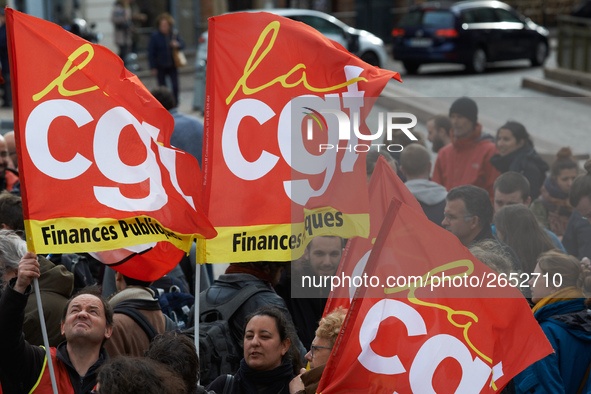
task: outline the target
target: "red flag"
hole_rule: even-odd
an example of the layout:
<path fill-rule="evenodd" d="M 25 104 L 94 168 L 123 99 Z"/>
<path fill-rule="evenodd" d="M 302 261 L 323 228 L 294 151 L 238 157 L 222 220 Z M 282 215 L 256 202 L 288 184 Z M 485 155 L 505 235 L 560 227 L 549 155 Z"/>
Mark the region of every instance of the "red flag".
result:
<path fill-rule="evenodd" d="M 507 282 L 474 258 L 455 236 L 441 228 L 399 201 L 394 200 L 387 215 L 368 262 L 366 272 L 372 277 L 373 285 L 358 290 L 324 372 L 318 390 L 321 394 L 340 393 L 428 393 L 443 392 L 498 393 L 512 377 L 532 363 L 552 352 L 552 348 L 533 316 L 526 301 L 514 287 L 507 287 Z"/>
<path fill-rule="evenodd" d="M 359 124 L 359 133 L 370 134 L 363 121 L 371 108 L 371 98 L 377 97 L 390 78 L 400 79 L 398 73 L 371 67 L 306 24 L 268 13 L 234 13 L 209 19 L 208 38 L 207 101 L 205 112 L 205 134 L 203 164 L 206 211 L 219 234 L 217 238 L 207 242 L 208 262 L 287 261 L 301 256 L 309 240 L 318 235 L 335 235 L 348 238 L 358 235 L 368 237 L 369 227 L 364 151 L 356 148 L 358 140 L 355 125 Z"/>
<path fill-rule="evenodd" d="M 151 95 L 136 76 L 127 71 L 118 57 L 101 45 L 93 45 L 54 24 L 7 8 L 6 16 L 14 100 L 14 119 L 28 248 L 37 253 L 97 252 L 133 247 L 135 251 L 124 253 L 124 264 L 113 267 L 131 277 L 146 280 L 154 280 L 172 269 L 178 262 L 184 250 L 188 252 L 195 238 L 210 238 L 216 234 L 201 208 L 200 191 L 200 173 L 197 161 L 192 156 L 169 146 L 174 123 L 172 116 Z"/>
<path fill-rule="evenodd" d="M 424 215 L 422 208 L 416 199 L 393 170 L 385 159 L 380 155 L 369 183 L 369 198 L 370 232 L 369 238 L 356 237 L 348 241 L 340 265 L 333 281 L 335 288 L 331 291 L 324 310 L 323 317 L 340 306 L 346 309 L 350 308 L 350 301 L 353 297 L 356 289 L 354 282 L 347 286 L 336 282 L 345 282 L 345 278 L 359 278 L 358 284 L 363 276 L 368 259 L 374 243 L 390 205 L 392 198 L 396 197 L 411 207 L 418 213 Z"/>

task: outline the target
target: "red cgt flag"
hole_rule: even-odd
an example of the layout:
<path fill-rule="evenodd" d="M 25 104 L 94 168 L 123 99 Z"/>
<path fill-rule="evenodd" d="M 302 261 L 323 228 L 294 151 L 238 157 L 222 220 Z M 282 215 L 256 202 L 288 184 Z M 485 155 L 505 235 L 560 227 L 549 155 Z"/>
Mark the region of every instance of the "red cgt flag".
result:
<path fill-rule="evenodd" d="M 6 13 L 11 74 L 13 84 L 15 129 L 28 249 L 37 253 L 99 252 L 104 262 L 119 263 L 114 268 L 128 276 L 144 280 L 155 280 L 175 267 L 184 251 L 188 252 L 195 238 L 212 238 L 216 233 L 201 208 L 200 191 L 200 173 L 197 161 L 192 156 L 169 146 L 174 123 L 172 116 L 155 100 L 135 75 L 125 69 L 121 60 L 103 46 L 91 44 L 54 24 L 7 8 Z"/>
<path fill-rule="evenodd" d="M 393 170 L 385 159 L 380 156 L 371 177 L 368 188 L 369 196 L 370 234 L 369 238 L 356 237 L 348 241 L 342 259 L 335 277 L 342 283 L 338 283 L 333 279 L 334 288 L 330 293 L 323 315 L 324 316 L 340 306 L 348 310 L 356 289 L 354 282 L 344 284 L 344 278 L 358 278 L 362 279 L 368 259 L 393 197 L 395 197 L 404 202 L 420 214 L 424 214 L 422 208 L 416 199 Z"/>
<path fill-rule="evenodd" d="M 371 108 L 371 99 L 376 97 L 391 78 L 399 79 L 398 73 L 376 68 L 365 63 L 305 24 L 268 13 L 234 13 L 209 19 L 207 84 L 203 165 L 204 177 L 204 200 L 206 211 L 219 234 L 217 238 L 207 242 L 208 262 L 285 261 L 300 257 L 310 239 L 319 235 L 335 235 L 348 238 L 359 235 L 367 237 L 369 232 L 368 207 L 364 153 L 351 147 L 359 142 L 354 125 L 358 125 L 359 134 L 369 134 L 364 121 Z"/>
<path fill-rule="evenodd" d="M 552 352 L 552 348 L 533 316 L 526 301 L 515 288 L 507 287 L 507 282 L 474 258 L 455 236 L 436 225 L 395 198 L 389 210 L 366 267 L 367 274 L 371 276 L 371 286 L 359 288 L 325 369 L 317 393 L 421 393 L 499 393 L 511 378 L 529 365 Z"/>

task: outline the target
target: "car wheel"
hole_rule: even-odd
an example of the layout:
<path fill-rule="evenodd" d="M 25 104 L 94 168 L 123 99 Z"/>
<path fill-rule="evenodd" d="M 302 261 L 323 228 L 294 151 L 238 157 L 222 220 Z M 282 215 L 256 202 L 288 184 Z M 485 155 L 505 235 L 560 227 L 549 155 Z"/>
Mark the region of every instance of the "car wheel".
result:
<path fill-rule="evenodd" d="M 485 71 L 487 63 L 487 57 L 486 53 L 483 48 L 477 48 L 472 55 L 471 62 L 466 65 L 467 70 L 472 73 L 482 73 Z"/>
<path fill-rule="evenodd" d="M 403 62 L 403 65 L 408 74 L 417 74 L 420 65 L 419 63 L 411 62 Z"/>
<path fill-rule="evenodd" d="M 362 60 L 367 63 L 371 65 L 376 67 L 380 67 L 380 62 L 378 57 L 376 53 L 372 52 L 366 52 L 362 54 L 361 59 Z"/>
<path fill-rule="evenodd" d="M 530 60 L 531 64 L 533 67 L 540 66 L 544 63 L 548 54 L 548 47 L 546 43 L 542 41 L 541 41 L 536 44 L 535 50 L 531 59 Z"/>

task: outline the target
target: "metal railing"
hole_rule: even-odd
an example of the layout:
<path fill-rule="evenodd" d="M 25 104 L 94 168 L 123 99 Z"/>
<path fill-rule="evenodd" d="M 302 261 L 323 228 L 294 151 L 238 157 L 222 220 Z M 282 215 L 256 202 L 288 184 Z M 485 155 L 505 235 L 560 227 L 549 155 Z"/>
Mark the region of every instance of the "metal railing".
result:
<path fill-rule="evenodd" d="M 557 62 L 560 67 L 573 70 L 591 73 L 591 19 L 587 18 L 574 17 L 561 14 L 558 18 L 558 47 Z"/>

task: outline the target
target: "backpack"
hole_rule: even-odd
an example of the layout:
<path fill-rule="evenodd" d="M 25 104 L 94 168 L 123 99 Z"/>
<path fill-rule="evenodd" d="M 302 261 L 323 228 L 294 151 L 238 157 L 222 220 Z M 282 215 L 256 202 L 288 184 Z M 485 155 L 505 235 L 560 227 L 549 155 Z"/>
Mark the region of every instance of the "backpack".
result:
<path fill-rule="evenodd" d="M 136 324 L 141 327 L 146 334 L 150 342 L 159 334 L 154 327 L 146 317 L 128 301 L 123 301 L 116 305 L 113 310 L 113 313 L 120 313 L 125 315 L 133 319 Z M 177 327 L 172 320 L 165 316 L 166 320 L 165 325 L 165 331 L 175 331 Z"/>
<path fill-rule="evenodd" d="M 94 276 L 93 276 L 89 260 L 85 255 L 71 253 L 67 254 L 52 254 L 48 256 L 50 261 L 57 265 L 64 265 L 68 270 L 74 274 L 74 287 L 73 294 L 77 293 L 81 289 L 88 286 L 92 286 L 98 284 Z"/>
<path fill-rule="evenodd" d="M 271 292 L 270 289 L 253 285 L 249 285 L 237 291 L 229 301 L 218 306 L 210 305 L 206 300 L 206 291 L 200 294 L 199 352 L 201 384 L 206 386 L 219 376 L 235 373 L 239 368 L 240 361 L 243 357 L 241 347 L 235 343 L 229 324 L 230 319 L 240 307 L 256 294 L 263 292 Z"/>
<path fill-rule="evenodd" d="M 190 327 L 191 315 L 191 310 L 196 298 L 192 295 L 184 292 L 184 287 L 180 281 L 171 277 L 163 277 L 150 286 L 157 293 L 162 312 L 174 322 L 180 330 Z"/>

